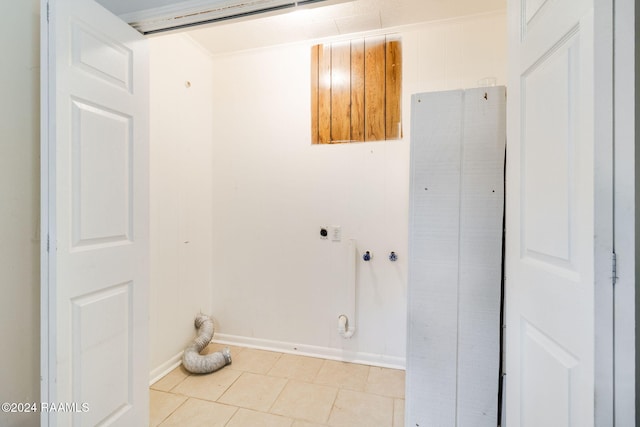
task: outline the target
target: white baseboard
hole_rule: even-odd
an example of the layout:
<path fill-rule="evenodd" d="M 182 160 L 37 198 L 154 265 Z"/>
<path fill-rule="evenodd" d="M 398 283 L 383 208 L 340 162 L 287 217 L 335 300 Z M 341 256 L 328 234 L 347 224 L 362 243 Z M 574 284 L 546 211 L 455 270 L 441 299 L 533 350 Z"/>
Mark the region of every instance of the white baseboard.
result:
<path fill-rule="evenodd" d="M 170 372 L 181 364 L 183 352 L 182 351 L 177 354 L 150 372 L 150 380 L 149 385 L 152 385 Z"/>
<path fill-rule="evenodd" d="M 223 334 L 217 333 L 214 338 L 213 342 L 222 344 L 259 349 L 284 353 L 301 355 L 326 359 L 357 363 L 366 365 L 404 370 L 406 366 L 406 359 L 402 357 L 391 356 L 379 354 L 367 353 L 340 349 L 277 341 L 248 337 Z"/>
<path fill-rule="evenodd" d="M 404 370 L 406 366 L 406 359 L 402 357 L 352 351 L 340 349 L 277 341 L 216 333 L 214 343 L 244 347 L 319 358 L 368 365 L 372 366 Z M 149 384 L 152 385 L 180 365 L 183 353 L 182 351 L 151 371 Z"/>

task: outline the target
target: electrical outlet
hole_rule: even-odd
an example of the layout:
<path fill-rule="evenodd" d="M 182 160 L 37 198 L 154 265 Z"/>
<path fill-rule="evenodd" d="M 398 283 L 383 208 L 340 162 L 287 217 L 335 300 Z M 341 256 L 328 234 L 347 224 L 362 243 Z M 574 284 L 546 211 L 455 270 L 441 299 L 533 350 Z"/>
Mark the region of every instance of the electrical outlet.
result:
<path fill-rule="evenodd" d="M 321 227 L 320 230 L 320 239 L 325 240 L 327 240 L 329 234 L 328 227 Z"/>
<path fill-rule="evenodd" d="M 329 227 L 329 232 L 332 241 L 337 242 L 341 241 L 342 234 L 341 233 L 341 227 L 339 226 L 333 226 Z"/>

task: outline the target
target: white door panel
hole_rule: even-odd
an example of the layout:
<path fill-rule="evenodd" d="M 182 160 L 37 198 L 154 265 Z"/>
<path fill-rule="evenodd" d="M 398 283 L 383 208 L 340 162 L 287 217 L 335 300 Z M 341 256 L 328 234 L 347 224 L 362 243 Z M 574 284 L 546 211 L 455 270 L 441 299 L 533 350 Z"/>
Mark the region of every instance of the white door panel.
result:
<path fill-rule="evenodd" d="M 423 426 L 495 427 L 497 423 L 498 403 L 501 293 L 504 167 L 506 104 L 504 86 L 451 91 L 414 94 L 412 100 L 411 181 L 408 302 L 407 399 L 406 424 Z"/>
<path fill-rule="evenodd" d="M 544 1 L 511 2 L 509 63 L 511 79 L 508 103 L 506 297 L 507 412 L 506 421 L 508 426 L 592 426 L 594 418 L 594 150 L 593 0 L 561 0 L 556 2 Z"/>
<path fill-rule="evenodd" d="M 49 359 L 48 399 L 53 402 L 87 404 L 88 410 L 43 414 L 43 424 L 90 426 L 106 424 L 128 426 L 148 424 L 148 193 L 148 58 L 146 42 L 141 35 L 92 0 L 58 0 L 50 2 L 49 45 L 49 186 L 50 212 L 49 229 L 52 245 L 49 259 L 49 343 L 44 351 Z"/>

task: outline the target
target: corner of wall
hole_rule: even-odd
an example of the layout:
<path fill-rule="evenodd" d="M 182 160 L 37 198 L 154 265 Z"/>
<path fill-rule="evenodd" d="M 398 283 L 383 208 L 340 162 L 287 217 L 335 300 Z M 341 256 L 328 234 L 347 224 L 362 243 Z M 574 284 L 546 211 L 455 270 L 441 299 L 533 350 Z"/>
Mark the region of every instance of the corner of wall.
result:
<path fill-rule="evenodd" d="M 175 362 L 175 357 L 195 335 L 193 320 L 200 311 L 210 314 L 212 280 L 210 264 L 212 255 L 212 140 L 212 61 L 188 36 L 172 34 L 151 39 L 150 95 L 151 173 L 150 181 L 151 277 L 150 325 L 151 377 L 156 376 Z"/>

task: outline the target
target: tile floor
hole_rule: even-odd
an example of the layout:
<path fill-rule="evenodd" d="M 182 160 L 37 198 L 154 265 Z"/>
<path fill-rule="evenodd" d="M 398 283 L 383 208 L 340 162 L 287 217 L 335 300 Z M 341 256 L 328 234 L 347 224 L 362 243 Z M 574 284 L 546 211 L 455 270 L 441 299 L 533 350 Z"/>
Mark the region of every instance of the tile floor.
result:
<path fill-rule="evenodd" d="M 150 387 L 150 426 L 171 426 L 190 427 L 200 426 L 253 427 L 314 427 L 318 426 L 373 427 L 402 427 L 404 418 L 404 371 L 388 369 L 239 347 L 231 347 L 233 363 L 214 373 L 203 375 L 192 375 L 179 366 Z M 223 346 L 211 343 L 204 352 L 219 351 Z"/>

